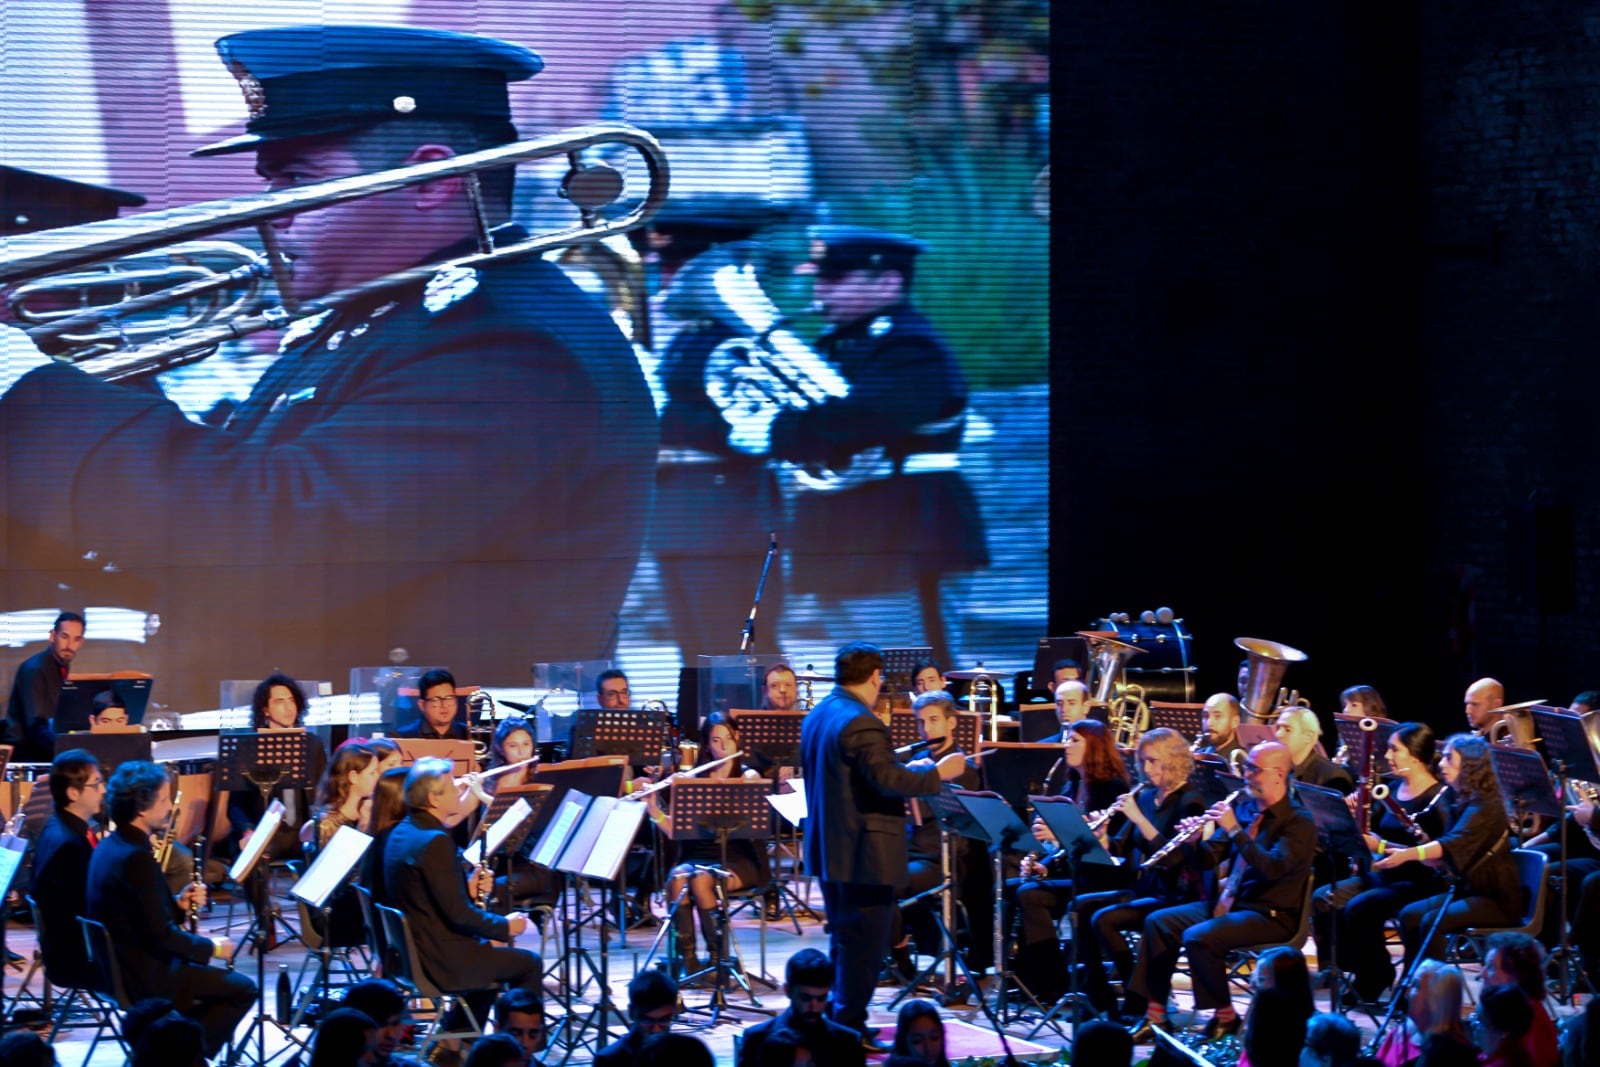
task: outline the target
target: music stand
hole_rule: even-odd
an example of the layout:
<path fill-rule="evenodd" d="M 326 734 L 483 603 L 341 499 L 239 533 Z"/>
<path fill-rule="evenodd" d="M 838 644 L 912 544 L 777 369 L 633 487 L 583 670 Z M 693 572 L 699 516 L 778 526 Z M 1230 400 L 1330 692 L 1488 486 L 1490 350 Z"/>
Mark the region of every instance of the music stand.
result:
<path fill-rule="evenodd" d="M 1542 705 L 1529 708 L 1537 736 L 1542 739 L 1558 779 L 1560 798 L 1567 797 L 1569 781 L 1600 782 L 1600 765 L 1596 761 L 1594 745 L 1586 728 L 1585 717 L 1557 708 Z M 1559 829 L 1561 939 L 1546 965 L 1559 958 L 1561 994 L 1558 999 L 1571 1007 L 1574 995 L 1572 972 L 1576 960 L 1570 941 L 1569 925 L 1566 921 L 1569 889 L 1568 854 L 1568 817 L 1562 815 Z M 1590 985 L 1586 972 L 1578 967 L 1578 982 L 1585 986 Z"/>
<path fill-rule="evenodd" d="M 1377 723 L 1372 742 L 1374 756 L 1375 774 L 1386 775 L 1391 771 L 1386 755 L 1387 746 L 1392 735 L 1401 723 L 1394 720 L 1372 716 L 1349 715 L 1344 713 L 1335 713 L 1333 717 L 1340 742 L 1358 760 L 1366 734 L 1358 726 L 1363 719 L 1370 718 Z"/>
<path fill-rule="evenodd" d="M 718 868 L 710 871 L 715 881 L 719 915 L 718 929 L 719 955 L 713 966 L 683 977 L 680 986 L 711 975 L 711 999 L 707 1004 L 685 1009 L 685 1015 L 709 1012 L 706 1028 L 715 1027 L 723 1012 L 736 1010 L 771 1016 L 777 1012 L 762 1006 L 751 988 L 751 980 L 731 930 L 727 901 L 728 841 L 736 839 L 764 842 L 771 838 L 772 809 L 768 803 L 774 782 L 764 779 L 734 779 L 680 778 L 671 787 L 670 822 L 665 831 L 672 841 L 717 841 L 720 858 Z M 749 1005 L 731 1003 L 726 994 L 734 981 L 750 999 Z M 665 924 L 656 939 L 658 944 L 671 925 Z"/>
<path fill-rule="evenodd" d="M 96 757 L 107 780 L 122 763 L 136 760 L 147 761 L 152 760 L 152 736 L 142 732 L 93 733 L 86 730 L 55 734 L 54 753 L 58 757 L 68 750 L 81 749 Z"/>
<path fill-rule="evenodd" d="M 308 788 L 312 785 L 310 735 L 303 729 L 291 729 L 220 734 L 218 741 L 217 789 L 222 792 L 254 788 L 259 790 L 264 808 L 269 808 L 272 793 L 276 790 Z M 298 933 L 281 915 L 271 896 L 270 883 L 264 896 L 270 926 L 263 928 L 260 915 L 253 915 L 251 923 L 235 950 L 234 958 L 248 940 L 260 955 L 262 946 L 277 923 L 282 922 L 290 940 L 298 938 Z M 232 878 L 236 885 L 246 885 L 239 878 Z M 253 832 L 252 843 L 257 841 Z"/>
<path fill-rule="evenodd" d="M 505 877 L 505 892 L 501 903 L 508 914 L 513 904 L 510 898 L 511 862 L 528 838 L 534 816 L 550 795 L 552 786 L 532 784 L 524 786 L 503 788 L 495 793 L 489 809 L 483 816 L 483 824 L 488 827 L 480 839 L 472 844 L 462 856 L 465 861 L 476 866 L 480 864 L 492 870 L 497 859 L 502 864 Z"/>
<path fill-rule="evenodd" d="M 1258 723 L 1240 722 L 1237 728 L 1237 737 L 1240 744 L 1247 751 L 1260 743 L 1277 741 L 1275 725 L 1270 723 Z"/>
<path fill-rule="evenodd" d="M 572 758 L 580 759 L 604 755 L 624 755 L 632 767 L 639 768 L 658 764 L 663 749 L 668 741 L 666 714 L 660 711 L 646 711 L 630 709 L 578 709 L 573 730 Z"/>
<path fill-rule="evenodd" d="M 914 687 L 912 672 L 918 664 L 931 664 L 934 659 L 932 646 L 912 646 L 908 647 L 887 647 L 881 649 L 883 660 L 883 691 L 890 693 L 911 693 Z"/>
<path fill-rule="evenodd" d="M 797 767 L 800 762 L 800 743 L 801 731 L 806 711 L 782 711 L 730 709 L 730 715 L 739 732 L 740 747 L 748 757 L 757 757 L 771 767 Z"/>
<path fill-rule="evenodd" d="M 477 771 L 476 753 L 471 740 L 427 738 L 392 738 L 399 748 L 403 766 L 409 766 L 424 758 L 443 759 L 452 762 L 452 775 L 459 777 Z"/>
<path fill-rule="evenodd" d="M 289 894 L 321 914 L 323 929 L 322 943 L 317 953 L 318 971 L 311 984 L 311 995 L 303 997 L 292 1015 L 289 1029 L 302 1025 L 305 1015 L 312 1005 L 327 1002 L 332 964 L 332 941 L 331 902 L 336 892 L 348 884 L 353 873 L 372 844 L 373 838 L 349 825 L 340 827 L 318 853 L 303 875 L 289 890 Z M 297 989 L 303 984 L 297 979 Z M 304 965 L 299 978 L 303 979 Z"/>
<path fill-rule="evenodd" d="M 265 1051 L 265 1028 L 268 1023 L 276 1028 L 294 1045 L 304 1046 L 293 1037 L 291 1026 L 279 1020 L 266 1010 L 265 952 L 261 946 L 267 936 L 259 914 L 254 914 L 244 935 L 236 946 L 229 962 L 230 970 L 247 941 L 252 944 L 257 964 L 256 977 L 260 1006 L 248 1029 L 246 1038 L 237 1044 L 236 1051 L 249 1045 L 249 1031 L 256 1034 L 258 1067 L 265 1067 L 277 1056 L 267 1057 Z M 268 850 L 286 811 L 283 801 L 274 799 L 269 803 L 246 844 L 228 872 L 229 879 L 239 885 L 245 885 Z M 269 902 L 269 910 L 276 915 Z"/>
<path fill-rule="evenodd" d="M 1030 800 L 1036 813 L 1057 839 L 1058 850 L 1067 860 L 1070 878 L 1076 893 L 1082 884 L 1079 875 L 1079 865 L 1117 866 L 1117 862 L 1100 843 L 1076 804 L 1064 797 L 1030 796 Z M 1071 938 L 1067 963 L 1069 980 L 1067 993 L 1053 1006 L 1027 1036 L 1031 1040 L 1046 1024 L 1055 1028 L 1054 1020 L 1058 1012 L 1066 1009 L 1065 1016 L 1075 1028 L 1085 1017 L 1098 1018 L 1100 1014 L 1077 989 L 1077 951 L 1078 937 Z"/>
<path fill-rule="evenodd" d="M 1204 704 L 1179 703 L 1153 701 L 1148 704 L 1150 713 L 1149 729 L 1166 728 L 1173 729 L 1185 738 L 1198 737 L 1204 730 Z"/>
<path fill-rule="evenodd" d="M 1043 793 L 1050 773 L 1057 763 L 1065 758 L 1065 745 L 1054 743 L 992 742 L 986 740 L 981 743 L 979 764 L 985 788 L 1003 796 L 1020 818 L 1026 814 L 1029 795 Z"/>
<path fill-rule="evenodd" d="M 1196 758 L 1188 783 L 1194 786 L 1208 806 L 1221 802 L 1234 792 L 1244 788 L 1243 779 L 1232 773 L 1227 763 L 1218 758 L 1208 759 Z"/>
<path fill-rule="evenodd" d="M 645 804 L 606 796 L 592 797 L 575 790 L 567 791 L 534 851 L 534 861 L 572 876 L 581 893 L 591 880 L 598 883 L 601 899 L 598 909 L 564 924 L 563 976 L 569 959 L 575 971 L 587 966 L 589 974 L 580 981 L 563 982 L 568 998 L 566 1016 L 561 1026 L 568 1045 L 568 1054 L 583 1042 L 584 1033 L 592 1023 L 596 1030 L 593 1048 L 597 1051 L 608 1042 L 613 1017 L 619 1025 L 628 1025 L 612 1000 L 609 983 L 609 949 L 604 925 L 608 891 L 620 873 L 629 847 L 646 813 Z M 577 1017 L 574 1001 L 593 980 L 598 984 L 598 1000 L 572 1034 L 565 1033 L 566 1026 Z M 583 941 L 582 929 L 598 916 L 600 923 L 598 965 Z"/>
<path fill-rule="evenodd" d="M 1540 815 L 1553 819 L 1564 819 L 1565 811 L 1561 797 L 1555 793 L 1543 759 L 1536 750 L 1490 745 L 1488 749 L 1492 770 L 1498 782 L 1507 813 L 1520 835 L 1524 818 L 1530 815 Z"/>
<path fill-rule="evenodd" d="M 996 792 L 955 789 L 949 792 L 985 832 L 994 866 L 995 905 L 995 959 L 997 996 L 994 1014 L 989 1016 L 997 1034 L 1002 1033 L 1002 1026 L 1015 1020 L 1007 1016 L 1007 984 L 1013 982 L 1030 1003 L 1042 1013 L 1046 1010 L 1014 973 L 1006 966 L 1004 948 L 1005 932 L 999 918 L 1003 913 L 1003 895 L 1005 883 L 1003 865 L 1005 852 L 1022 851 L 1043 855 L 1047 850 L 1034 836 L 1008 799 Z"/>

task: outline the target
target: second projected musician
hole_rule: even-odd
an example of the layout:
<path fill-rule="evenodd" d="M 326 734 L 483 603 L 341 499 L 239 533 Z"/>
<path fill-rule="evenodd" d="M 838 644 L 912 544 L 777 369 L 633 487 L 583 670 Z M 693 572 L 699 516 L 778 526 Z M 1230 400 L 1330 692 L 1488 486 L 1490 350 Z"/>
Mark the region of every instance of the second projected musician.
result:
<path fill-rule="evenodd" d="M 280 355 L 222 428 L 199 427 L 163 397 L 52 363 L 0 382 L 0 443 L 11 475 L 0 499 L 0 521 L 10 525 L 0 572 L 61 568 L 90 552 L 115 564 L 120 582 L 138 577 L 149 603 L 125 605 L 160 613 L 165 665 L 153 668 L 176 711 L 211 707 L 219 678 L 259 677 L 276 663 L 293 662 L 310 677 L 333 678 L 398 646 L 426 649 L 428 658 L 485 677 L 508 663 L 608 656 L 645 529 L 633 510 L 592 506 L 595 499 L 650 501 L 657 453 L 657 417 L 634 352 L 602 308 L 546 259 L 525 256 L 442 272 L 294 323 L 281 338 Z M 200 155 L 253 151 L 259 176 L 276 190 L 452 157 L 516 141 L 508 87 L 540 71 L 541 58 L 521 46 L 466 34 L 397 27 L 310 25 L 245 31 L 219 40 L 219 57 L 237 79 L 250 112 L 244 134 L 197 150 Z M 477 252 L 477 227 L 467 178 L 459 175 L 279 217 L 269 224 L 291 265 L 290 295 L 306 302 L 417 266 Z M 514 168 L 482 173 L 482 203 L 496 248 L 527 236 L 510 221 Z"/>

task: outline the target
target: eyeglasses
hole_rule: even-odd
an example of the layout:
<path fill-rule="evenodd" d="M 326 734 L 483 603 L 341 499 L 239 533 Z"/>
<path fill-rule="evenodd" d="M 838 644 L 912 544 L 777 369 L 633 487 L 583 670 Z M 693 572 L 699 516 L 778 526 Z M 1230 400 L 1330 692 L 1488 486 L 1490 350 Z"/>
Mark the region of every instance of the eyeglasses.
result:
<path fill-rule="evenodd" d="M 88 789 L 95 788 L 105 788 L 107 781 L 103 778 L 87 781 L 82 788 Z"/>
<path fill-rule="evenodd" d="M 425 706 L 435 707 L 454 706 L 457 702 L 457 697 L 453 695 L 449 696 L 437 697 L 427 697 L 422 702 Z"/>
<path fill-rule="evenodd" d="M 631 695 L 631 690 L 627 688 L 622 688 L 618 689 L 606 689 L 601 691 L 601 697 L 625 697 Z"/>

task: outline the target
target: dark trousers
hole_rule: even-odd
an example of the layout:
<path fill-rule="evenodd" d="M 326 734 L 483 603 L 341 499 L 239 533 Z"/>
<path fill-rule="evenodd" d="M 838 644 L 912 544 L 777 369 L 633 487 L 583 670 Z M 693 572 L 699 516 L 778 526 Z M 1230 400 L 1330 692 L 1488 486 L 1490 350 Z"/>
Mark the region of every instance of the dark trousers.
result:
<path fill-rule="evenodd" d="M 896 894 L 893 886 L 821 881 L 835 971 L 831 1013 L 835 1021 L 858 1031 L 865 1030 L 868 1006 L 889 947 L 896 906 Z"/>
<path fill-rule="evenodd" d="M 1354 974 L 1354 992 L 1363 1000 L 1375 1000 L 1394 982 L 1394 966 L 1385 941 L 1385 922 L 1397 915 L 1404 906 L 1417 900 L 1427 893 L 1426 887 L 1410 882 L 1379 884 L 1370 879 L 1350 878 L 1317 890 L 1313 898 L 1313 926 L 1320 964 Z"/>
<path fill-rule="evenodd" d="M 238 1025 L 256 1004 L 258 990 L 254 981 L 239 972 L 201 965 L 182 965 L 173 972 L 171 986 L 162 995 L 169 996 L 180 1013 L 197 1021 L 203 1029 L 207 1057 L 215 1057 L 233 1035 Z"/>
<path fill-rule="evenodd" d="M 1534 849 L 1545 854 L 1548 861 L 1547 871 L 1551 879 L 1548 891 L 1543 925 L 1537 936 L 1548 948 L 1553 949 L 1560 943 L 1562 920 L 1573 924 L 1573 936 L 1576 937 L 1576 926 L 1587 913 L 1579 909 L 1583 884 L 1589 876 L 1600 870 L 1600 858 L 1576 855 L 1576 839 L 1581 838 L 1587 847 L 1587 840 L 1579 831 L 1569 831 L 1569 855 L 1567 867 L 1568 885 L 1565 916 L 1561 910 L 1561 897 L 1558 879 L 1561 873 L 1559 843 L 1547 843 Z"/>
<path fill-rule="evenodd" d="M 1440 894 L 1407 905 L 1400 911 L 1399 918 L 1402 939 L 1405 946 L 1405 967 L 1421 953 L 1422 958 L 1437 958 L 1441 955 L 1445 935 L 1454 931 L 1476 926 L 1507 926 L 1517 923 L 1520 902 L 1504 902 L 1485 896 L 1459 896 L 1445 909 L 1432 939 L 1424 946 L 1420 942 L 1433 923 L 1447 896 Z"/>
<path fill-rule="evenodd" d="M 1275 917 L 1237 906 L 1224 917 L 1211 918 L 1212 903 L 1197 902 L 1154 911 L 1145 920 L 1139 954 L 1128 988 L 1156 1005 L 1165 1005 L 1171 993 L 1171 980 L 1181 952 L 1188 955 L 1197 1009 L 1212 1010 L 1232 1004 L 1226 977 L 1225 961 L 1228 951 L 1289 942 L 1295 933 L 1298 917 L 1284 912 Z"/>
<path fill-rule="evenodd" d="M 1085 965 L 1086 983 L 1083 990 L 1097 1008 L 1108 1009 L 1114 1005 L 1103 961 L 1109 959 L 1119 980 L 1126 986 L 1131 979 L 1135 963 L 1125 935 L 1126 931 L 1141 929 L 1148 915 L 1174 905 L 1168 897 L 1136 897 L 1127 890 L 1085 895 L 1075 902 L 1073 907 L 1074 935 L 1079 941 L 1078 957 Z"/>
<path fill-rule="evenodd" d="M 970 970 L 977 976 L 993 964 L 994 910 L 992 873 L 981 850 L 978 863 L 970 859 L 958 863 L 953 889 L 956 906 L 953 934 Z M 897 912 L 892 941 L 897 944 L 908 930 L 920 954 L 935 955 L 942 949 L 942 940 L 936 919 L 942 906 L 939 896 L 935 894 Z M 908 884 L 899 891 L 902 900 L 939 886 L 943 870 L 937 860 L 913 857 L 908 866 Z"/>
<path fill-rule="evenodd" d="M 1600 871 L 1586 876 L 1580 884 L 1575 884 L 1569 895 L 1577 902 L 1570 935 L 1573 944 L 1581 956 L 1586 974 L 1592 984 L 1600 989 Z"/>
<path fill-rule="evenodd" d="M 457 993 L 472 1010 L 475 1018 L 480 1025 L 485 1024 L 494 1001 L 502 990 L 521 989 L 543 998 L 542 980 L 543 970 L 542 961 L 538 954 L 524 949 L 505 947 L 491 947 L 486 949 L 475 949 L 472 970 L 476 979 L 485 983 L 483 987 L 466 990 L 449 988 L 441 983 L 440 988 L 447 992 Z M 456 1025 L 456 1020 L 452 1019 L 449 1025 Z"/>

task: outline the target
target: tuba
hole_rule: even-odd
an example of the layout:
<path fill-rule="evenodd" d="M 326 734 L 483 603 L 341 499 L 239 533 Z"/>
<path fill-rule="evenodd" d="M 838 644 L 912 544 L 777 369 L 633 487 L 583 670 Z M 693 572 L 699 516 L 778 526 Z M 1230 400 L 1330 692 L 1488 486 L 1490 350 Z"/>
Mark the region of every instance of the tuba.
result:
<path fill-rule="evenodd" d="M 1091 692 L 1092 701 L 1107 708 L 1108 721 L 1114 742 L 1119 748 L 1127 749 L 1135 747 L 1149 726 L 1150 713 L 1143 686 L 1123 682 L 1123 668 L 1132 657 L 1147 651 L 1137 646 L 1121 641 L 1115 631 L 1078 631 L 1077 635 L 1085 639 L 1094 667 L 1095 682 Z"/>
<path fill-rule="evenodd" d="M 1235 646 L 1245 652 L 1248 660 L 1247 682 L 1240 701 L 1252 722 L 1269 724 L 1279 704 L 1283 678 L 1290 665 L 1305 662 L 1309 657 L 1302 651 L 1275 641 L 1246 637 L 1235 638 Z M 1288 702 L 1299 703 L 1294 696 Z"/>

